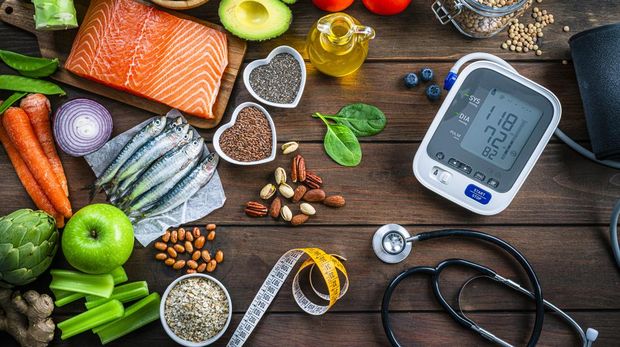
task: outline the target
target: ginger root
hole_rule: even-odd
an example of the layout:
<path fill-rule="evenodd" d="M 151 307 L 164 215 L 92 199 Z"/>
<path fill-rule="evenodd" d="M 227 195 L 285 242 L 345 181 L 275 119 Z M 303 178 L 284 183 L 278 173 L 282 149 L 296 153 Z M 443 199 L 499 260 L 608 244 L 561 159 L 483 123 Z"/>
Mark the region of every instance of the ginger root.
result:
<path fill-rule="evenodd" d="M 49 295 L 45 294 L 41 295 L 35 291 L 30 290 L 21 295 L 19 291 L 14 292 L 9 289 L 0 289 L 0 331 L 5 331 L 14 337 L 22 347 L 43 347 L 47 346 L 54 336 L 55 325 L 50 316 L 54 308 L 53 300 Z"/>

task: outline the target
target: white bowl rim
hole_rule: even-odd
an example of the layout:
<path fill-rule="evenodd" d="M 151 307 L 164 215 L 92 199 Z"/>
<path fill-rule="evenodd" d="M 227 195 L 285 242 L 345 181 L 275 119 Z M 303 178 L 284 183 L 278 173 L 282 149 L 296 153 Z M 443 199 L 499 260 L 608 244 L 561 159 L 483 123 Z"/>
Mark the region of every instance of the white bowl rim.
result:
<path fill-rule="evenodd" d="M 215 133 L 213 139 L 213 145 L 218 155 L 226 161 L 233 164 L 244 166 L 258 165 L 273 161 L 275 159 L 277 150 L 277 139 L 276 128 L 272 118 L 268 111 L 262 105 L 249 101 L 239 104 L 234 110 L 230 121 L 220 126 Z M 244 162 L 236 160 L 228 156 L 221 148 L 219 143 L 222 133 L 227 129 L 233 126 L 236 122 L 239 112 L 246 107 L 255 107 L 262 111 L 269 122 L 272 133 L 272 152 L 270 156 L 261 160 Z"/>
<path fill-rule="evenodd" d="M 243 74 L 243 78 L 244 84 L 249 93 L 257 100 L 262 103 L 271 106 L 281 108 L 295 108 L 299 104 L 305 88 L 306 80 L 306 67 L 304 59 L 298 51 L 292 47 L 284 45 L 274 48 L 265 59 L 257 59 L 249 63 L 245 68 Z M 281 53 L 289 53 L 297 60 L 300 65 L 301 73 L 301 80 L 298 92 L 293 102 L 284 104 L 282 103 L 277 103 L 266 100 L 258 95 L 253 89 L 250 84 L 249 79 L 250 74 L 256 67 L 268 64 L 273 58 L 275 56 Z"/>
<path fill-rule="evenodd" d="M 232 301 L 229 293 L 225 286 L 218 280 L 212 276 L 200 273 L 193 274 L 187 274 L 179 277 L 169 284 L 161 298 L 160 309 L 160 320 L 164 329 L 171 339 L 181 345 L 189 347 L 198 347 L 210 345 L 222 337 L 228 328 L 232 318 Z M 166 321 L 164 312 L 165 308 L 165 302 L 170 291 L 175 286 L 181 281 L 188 278 L 192 278 L 193 277 L 201 277 L 212 281 L 222 289 L 226 296 L 228 301 L 229 311 L 228 317 L 224 327 L 219 333 L 204 341 L 200 342 L 192 342 L 183 339 L 174 334 Z"/>

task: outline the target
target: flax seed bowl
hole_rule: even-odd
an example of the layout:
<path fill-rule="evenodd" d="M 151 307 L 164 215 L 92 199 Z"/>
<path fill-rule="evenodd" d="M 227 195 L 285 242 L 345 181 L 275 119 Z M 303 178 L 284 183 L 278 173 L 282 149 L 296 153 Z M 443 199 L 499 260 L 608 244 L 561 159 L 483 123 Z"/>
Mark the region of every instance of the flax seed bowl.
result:
<path fill-rule="evenodd" d="M 229 122 L 223 125 L 215 132 L 213 140 L 213 145 L 216 151 L 222 159 L 233 164 L 240 165 L 254 165 L 266 163 L 274 160 L 276 155 L 277 139 L 275 126 L 271 117 L 265 108 L 258 104 L 251 102 L 245 102 L 236 107 Z"/>
<path fill-rule="evenodd" d="M 168 286 L 162 297 L 160 309 L 160 319 L 164 329 L 171 339 L 181 345 L 190 347 L 207 346 L 218 340 L 226 332 L 232 317 L 232 303 L 229 293 L 222 283 L 213 277 L 205 274 L 195 273 L 197 274 L 189 274 L 179 277 Z"/>

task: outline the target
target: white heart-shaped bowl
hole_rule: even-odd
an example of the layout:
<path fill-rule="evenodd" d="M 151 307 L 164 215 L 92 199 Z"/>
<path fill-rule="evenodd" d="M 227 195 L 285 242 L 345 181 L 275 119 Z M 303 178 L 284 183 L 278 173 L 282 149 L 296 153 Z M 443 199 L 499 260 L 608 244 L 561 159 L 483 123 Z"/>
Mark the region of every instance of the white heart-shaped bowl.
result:
<path fill-rule="evenodd" d="M 265 59 L 254 60 L 245 67 L 243 74 L 243 79 L 245 87 L 254 98 L 260 102 L 267 105 L 280 108 L 295 108 L 300 101 L 306 84 L 306 66 L 303 58 L 299 52 L 290 46 L 283 45 L 273 49 Z M 280 53 L 289 53 L 297 60 L 300 65 L 301 73 L 301 83 L 295 99 L 292 103 L 285 104 L 277 103 L 266 100 L 261 97 L 254 91 L 249 82 L 250 74 L 256 67 L 269 64 L 273 58 Z"/>
<path fill-rule="evenodd" d="M 230 163 L 238 165 L 248 166 L 261 164 L 273 161 L 276 155 L 277 140 L 276 129 L 272 118 L 266 109 L 257 103 L 251 102 L 244 102 L 236 107 L 229 122 L 220 126 L 218 130 L 214 133 L 213 144 L 215 150 L 221 158 Z M 272 132 L 272 151 L 269 157 L 256 161 L 242 162 L 244 161 L 238 161 L 228 156 L 220 147 L 220 138 L 223 132 L 234 125 L 240 111 L 247 107 L 256 107 L 264 114 L 268 121 Z"/>

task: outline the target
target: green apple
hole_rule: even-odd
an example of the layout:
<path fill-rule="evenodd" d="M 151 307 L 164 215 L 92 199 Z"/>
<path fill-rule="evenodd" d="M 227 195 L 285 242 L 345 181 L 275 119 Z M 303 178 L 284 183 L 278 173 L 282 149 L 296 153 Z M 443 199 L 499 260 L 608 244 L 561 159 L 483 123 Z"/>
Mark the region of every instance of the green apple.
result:
<path fill-rule="evenodd" d="M 64 229 L 62 236 L 62 251 L 70 265 L 83 272 L 93 274 L 99 274 L 108 273 L 125 263 L 132 253 L 134 242 L 133 226 L 128 218 L 120 209 L 108 204 L 92 204 L 81 209 L 69 220 Z"/>

